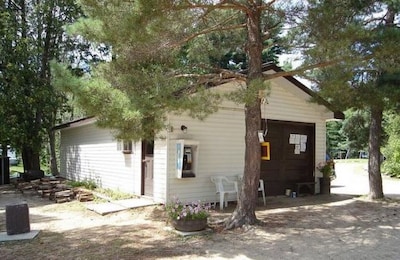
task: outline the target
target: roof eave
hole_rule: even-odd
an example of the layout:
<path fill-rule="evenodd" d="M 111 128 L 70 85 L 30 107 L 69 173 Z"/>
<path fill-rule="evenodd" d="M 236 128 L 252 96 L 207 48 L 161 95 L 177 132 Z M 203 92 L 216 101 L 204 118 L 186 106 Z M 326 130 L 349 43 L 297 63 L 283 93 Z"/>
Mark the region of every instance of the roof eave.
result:
<path fill-rule="evenodd" d="M 53 126 L 53 130 L 62 130 L 68 128 L 80 126 L 90 124 L 96 121 L 95 117 L 93 116 L 88 116 L 90 117 L 86 117 L 78 119 L 61 124 L 54 127 Z"/>
<path fill-rule="evenodd" d="M 345 115 L 342 111 L 338 110 L 330 103 L 324 99 L 315 92 L 313 91 L 298 80 L 292 76 L 283 76 L 284 78 L 309 95 L 310 96 L 314 98 L 319 104 L 323 105 L 331 111 L 333 112 L 334 119 L 342 120 L 345 119 Z M 263 70 L 264 72 L 270 70 L 272 70 L 276 72 L 280 72 L 284 70 L 283 69 L 273 63 L 268 63 L 263 65 Z"/>

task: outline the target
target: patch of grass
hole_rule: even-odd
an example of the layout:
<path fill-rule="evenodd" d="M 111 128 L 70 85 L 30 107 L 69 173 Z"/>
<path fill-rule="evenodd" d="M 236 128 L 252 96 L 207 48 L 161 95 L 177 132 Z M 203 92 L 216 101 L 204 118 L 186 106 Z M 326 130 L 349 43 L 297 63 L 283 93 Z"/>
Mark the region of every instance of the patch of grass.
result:
<path fill-rule="evenodd" d="M 14 166 L 10 166 L 10 173 L 13 174 L 18 172 L 23 173 L 24 171 L 23 165 L 21 164 Z"/>
<path fill-rule="evenodd" d="M 14 166 L 10 166 L 10 174 L 22 173 L 24 172 L 24 168 L 22 163 L 19 164 Z M 47 175 L 51 175 L 50 172 L 49 167 L 45 165 L 41 165 L 41 170 L 43 170 L 46 176 Z"/>
<path fill-rule="evenodd" d="M 73 187 L 83 187 L 90 190 L 95 190 L 97 187 L 97 185 L 94 181 L 90 180 L 85 180 L 83 181 L 69 181 L 68 184 Z"/>
<path fill-rule="evenodd" d="M 134 198 L 135 196 L 131 194 L 123 192 L 119 190 L 107 189 L 101 188 L 97 188 L 95 191 L 99 193 L 103 194 L 107 197 L 108 197 L 113 200 L 118 200 Z"/>

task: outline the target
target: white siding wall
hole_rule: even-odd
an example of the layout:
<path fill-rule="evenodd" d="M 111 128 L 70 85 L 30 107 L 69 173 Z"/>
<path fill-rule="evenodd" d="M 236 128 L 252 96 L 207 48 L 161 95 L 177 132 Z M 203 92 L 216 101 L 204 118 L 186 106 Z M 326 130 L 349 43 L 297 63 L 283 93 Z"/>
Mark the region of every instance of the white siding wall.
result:
<path fill-rule="evenodd" d="M 323 106 L 310 102 L 310 97 L 305 93 L 299 89 L 293 86 L 288 84 L 288 81 L 282 78 L 277 78 L 272 82 L 270 96 L 267 98 L 268 102 L 262 106 L 262 117 L 264 118 L 277 120 L 301 122 L 311 123 L 315 123 L 316 132 L 315 153 L 316 164 L 321 161 L 325 161 L 326 145 L 326 120 L 333 117 L 333 112 L 330 112 Z"/>
<path fill-rule="evenodd" d="M 169 115 L 169 123 L 172 127 L 172 131 L 161 133 L 154 143 L 154 189 L 153 197 L 155 201 L 163 203 L 176 196 L 185 201 L 199 200 L 206 201 L 216 201 L 215 185 L 210 180 L 211 176 L 223 175 L 235 177 L 243 173 L 245 144 L 244 142 L 245 126 L 243 106 L 236 105 L 231 102 L 225 101 L 217 113 L 211 115 L 203 121 L 197 120 L 185 115 Z M 101 180 L 101 185 L 106 188 L 112 188 L 140 195 L 141 183 L 141 142 L 133 145 L 133 154 L 125 155 L 117 149 L 117 144 L 108 130 L 100 129 L 92 124 L 73 128 L 68 128 L 61 131 L 61 173 L 69 179 L 80 180 L 88 179 Z M 315 123 L 316 131 L 315 164 L 325 159 L 325 120 L 333 117 L 333 113 L 329 111 L 324 107 L 309 102 L 309 96 L 286 80 L 282 78 L 272 80 L 271 91 L 266 104 L 262 106 L 262 117 L 268 119 L 299 122 Z M 187 139 L 199 142 L 198 153 L 198 166 L 195 178 L 189 178 L 177 179 L 176 174 L 176 139 Z M 232 88 L 227 84 L 213 89 L 224 93 Z M 181 124 L 187 126 L 187 133 L 181 133 Z"/>
<path fill-rule="evenodd" d="M 244 162 L 244 126 L 244 113 L 243 109 L 230 109 L 224 108 L 213 114 L 203 121 L 193 119 L 184 115 L 170 115 L 170 122 L 174 130 L 169 136 L 168 143 L 168 173 L 167 186 L 168 193 L 165 199 L 169 200 L 174 196 L 178 196 L 181 200 L 188 201 L 202 200 L 203 201 L 215 201 L 216 197 L 214 184 L 211 182 L 210 177 L 219 175 L 232 176 L 236 176 L 243 172 Z M 198 164 L 195 178 L 188 178 L 178 179 L 176 171 L 176 139 L 191 139 L 199 142 L 198 153 Z M 183 134 L 180 129 L 181 125 L 188 126 L 187 133 Z"/>
<path fill-rule="evenodd" d="M 160 136 L 163 136 L 163 138 L 156 139 L 154 143 L 154 165 L 153 194 L 153 200 L 157 202 L 164 203 L 167 196 L 167 163 L 168 159 L 167 148 L 167 140 L 164 138 L 165 136 L 163 132 Z"/>
<path fill-rule="evenodd" d="M 174 196 L 178 196 L 181 200 L 188 201 L 195 200 L 216 201 L 215 187 L 210 180 L 210 176 L 223 175 L 235 177 L 243 172 L 244 164 L 244 153 L 245 149 L 244 136 L 245 132 L 244 111 L 242 107 L 234 105 L 230 102 L 224 102 L 220 110 L 203 121 L 196 120 L 183 115 L 171 115 L 169 119 L 174 132 L 168 134 L 168 144 L 167 171 L 167 188 L 166 197 L 160 199 L 169 200 Z M 262 106 L 262 117 L 275 120 L 315 123 L 315 164 L 324 160 L 326 147 L 325 138 L 325 123 L 327 118 L 333 118 L 333 114 L 324 107 L 310 102 L 308 95 L 283 78 L 273 79 L 271 86 L 271 92 L 266 104 Z M 199 142 L 198 170 L 195 178 L 186 178 L 180 179 L 176 178 L 175 159 L 175 139 L 191 139 Z M 181 124 L 188 127 L 187 133 L 183 134 L 180 129 Z M 221 90 L 226 91 L 227 86 L 223 86 Z"/>
<path fill-rule="evenodd" d="M 133 144 L 133 150 L 132 154 L 124 154 L 120 151 L 117 151 L 117 142 L 112 136 L 109 130 L 101 129 L 92 124 L 80 126 L 81 127 L 68 128 L 61 130 L 61 175 L 69 179 L 79 181 L 88 180 L 92 180 L 99 184 L 101 187 L 106 188 L 118 189 L 122 191 L 140 195 L 141 161 L 141 143 L 137 143 Z"/>

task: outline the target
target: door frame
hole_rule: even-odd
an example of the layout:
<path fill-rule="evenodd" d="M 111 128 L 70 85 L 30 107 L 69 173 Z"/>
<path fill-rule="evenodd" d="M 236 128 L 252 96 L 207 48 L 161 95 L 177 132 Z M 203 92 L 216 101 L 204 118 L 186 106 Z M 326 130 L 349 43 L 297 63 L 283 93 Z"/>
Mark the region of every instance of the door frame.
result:
<path fill-rule="evenodd" d="M 148 160 L 146 156 L 152 155 L 154 159 L 154 141 L 150 141 L 142 140 L 141 145 L 142 143 L 141 150 L 141 190 L 140 194 L 143 195 L 149 196 L 149 194 L 145 194 L 146 192 L 146 187 L 145 183 L 146 179 L 146 171 Z M 154 168 L 152 164 L 151 170 L 152 169 L 152 174 L 154 177 Z M 152 186 L 154 186 L 154 178 L 153 181 Z M 154 164 L 154 160 L 151 160 L 153 164 Z M 150 195 L 153 196 L 153 194 Z"/>

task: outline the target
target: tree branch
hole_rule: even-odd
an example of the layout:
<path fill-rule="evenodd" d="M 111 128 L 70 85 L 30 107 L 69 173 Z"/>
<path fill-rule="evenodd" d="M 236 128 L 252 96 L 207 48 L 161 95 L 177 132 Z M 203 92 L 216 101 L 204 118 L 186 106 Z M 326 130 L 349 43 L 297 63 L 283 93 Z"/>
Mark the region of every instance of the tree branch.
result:
<path fill-rule="evenodd" d="M 344 60 L 342 59 L 334 59 L 336 60 L 325 61 L 309 65 L 296 69 L 289 71 L 281 71 L 271 74 L 267 74 L 263 76 L 265 80 L 268 80 L 280 77 L 291 76 L 299 74 L 311 69 L 327 67 L 338 63 Z"/>
<path fill-rule="evenodd" d="M 184 43 L 188 42 L 193 39 L 201 35 L 207 34 L 218 31 L 224 31 L 237 29 L 241 29 L 245 27 L 247 25 L 243 24 L 238 24 L 236 25 L 229 26 L 223 27 L 221 27 L 217 25 L 212 28 L 211 28 L 192 34 L 184 39 L 174 44 L 172 47 L 174 47 L 182 45 Z"/>
<path fill-rule="evenodd" d="M 194 3 L 189 0 L 185 0 L 186 4 L 185 5 L 181 5 L 173 8 L 175 10 L 199 9 L 230 9 L 230 10 L 234 9 L 243 11 L 247 12 L 246 11 L 248 8 L 246 6 L 235 1 L 229 0 L 223 0 L 218 3 L 214 4 L 204 4 Z"/>
<path fill-rule="evenodd" d="M 225 69 L 222 69 L 218 71 L 219 72 L 204 74 L 180 74 L 173 76 L 176 78 L 197 78 L 198 80 L 196 84 L 202 83 L 200 84 L 210 83 L 210 81 L 215 82 L 222 80 L 229 80 L 233 79 L 242 81 L 246 81 L 246 75 L 242 73 L 229 70 Z"/>

